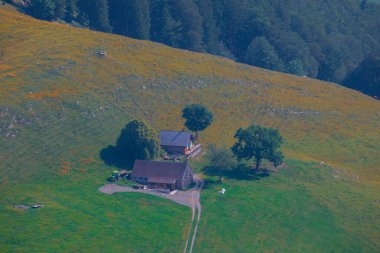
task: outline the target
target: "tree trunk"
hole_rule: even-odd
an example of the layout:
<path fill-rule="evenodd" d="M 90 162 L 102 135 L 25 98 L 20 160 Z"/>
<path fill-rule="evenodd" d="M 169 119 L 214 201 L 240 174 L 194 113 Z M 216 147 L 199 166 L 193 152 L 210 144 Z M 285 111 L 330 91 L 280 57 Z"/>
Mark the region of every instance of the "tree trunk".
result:
<path fill-rule="evenodd" d="M 196 134 L 195 139 L 198 140 L 198 130 L 196 130 Z"/>

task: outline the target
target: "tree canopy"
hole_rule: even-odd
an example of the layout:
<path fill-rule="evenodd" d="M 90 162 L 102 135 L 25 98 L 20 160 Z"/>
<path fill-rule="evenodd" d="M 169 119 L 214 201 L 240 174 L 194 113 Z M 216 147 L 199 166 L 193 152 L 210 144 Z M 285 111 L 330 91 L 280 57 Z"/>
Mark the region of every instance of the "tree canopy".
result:
<path fill-rule="evenodd" d="M 149 126 L 143 121 L 139 120 L 131 120 L 122 130 L 119 138 L 118 138 L 116 147 L 117 147 L 119 152 L 127 159 L 155 159 L 159 155 L 160 151 L 160 147 L 157 133 Z"/>
<path fill-rule="evenodd" d="M 55 10 L 55 5 L 54 1 L 50 0 L 31 0 L 28 10 L 31 15 L 37 18 L 44 20 L 51 20 L 54 18 Z"/>
<path fill-rule="evenodd" d="M 273 163 L 275 166 L 279 166 L 283 161 L 283 154 L 279 149 L 282 143 L 282 138 L 278 130 L 276 129 L 262 127 L 258 125 L 252 125 L 245 129 L 239 128 L 235 134 L 236 143 L 232 146 L 232 151 L 239 160 L 245 159 L 248 160 L 254 158 L 256 163 L 256 169 L 259 169 L 263 159 L 266 159 Z"/>
<path fill-rule="evenodd" d="M 347 78 L 344 82 L 346 86 L 361 91 L 366 94 L 376 96 L 379 100 L 380 96 L 380 56 L 373 55 L 369 58 L 364 60 Z"/>
<path fill-rule="evenodd" d="M 277 54 L 275 49 L 269 42 L 265 37 L 257 37 L 251 42 L 246 51 L 244 61 L 249 64 L 261 67 L 266 68 L 277 70 L 283 70 L 283 64 L 280 60 Z"/>
<path fill-rule="evenodd" d="M 185 120 L 185 125 L 189 130 L 197 132 L 196 133 L 196 138 L 198 138 L 198 133 L 199 131 L 203 131 L 205 129 L 212 123 L 213 119 L 213 115 L 205 106 L 198 104 L 196 104 L 186 105 L 182 112 L 182 116 L 186 121 Z"/>

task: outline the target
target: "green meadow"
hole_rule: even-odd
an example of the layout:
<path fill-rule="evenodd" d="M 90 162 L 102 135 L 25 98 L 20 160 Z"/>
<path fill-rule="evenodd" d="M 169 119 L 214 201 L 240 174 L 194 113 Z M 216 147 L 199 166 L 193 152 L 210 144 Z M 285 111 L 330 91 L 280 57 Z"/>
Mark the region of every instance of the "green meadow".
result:
<path fill-rule="evenodd" d="M 278 172 L 271 172 L 269 176 L 251 180 L 226 179 L 223 184 L 211 184 L 203 191 L 202 198 L 203 212 L 200 229 L 196 246 L 196 252 L 376 252 L 378 248 L 379 210 L 378 191 L 377 187 L 359 183 L 352 179 L 340 180 L 332 169 L 318 164 L 294 161 L 288 161 L 287 166 Z M 225 195 L 219 195 L 216 191 L 222 187 L 226 189 Z"/>
<path fill-rule="evenodd" d="M 156 129 L 183 129 L 181 111 L 184 105 L 195 102 L 205 104 L 216 116 L 213 125 L 200 135 L 201 143 L 232 144 L 234 132 L 239 128 L 254 124 L 278 128 L 284 137 L 285 167 L 266 176 L 254 176 L 251 171 L 232 174 L 221 184 L 216 182 L 216 178 L 202 170 L 208 163 L 201 157 L 191 162 L 198 173 L 203 173 L 207 184 L 201 195 L 202 215 L 194 252 L 376 252 L 380 247 L 380 104 L 377 100 L 335 84 L 254 68 L 210 55 L 187 52 L 158 44 L 40 21 L 27 17 L 6 5 L 0 7 L 0 172 L 0 252 L 182 252 L 191 224 L 191 209 L 157 197 L 132 193 L 108 195 L 97 192 L 113 169 L 127 167 L 108 158 L 104 151 L 115 143 L 123 126 L 133 118 L 143 119 Z M 44 203 L 44 208 L 23 210 L 13 208 L 19 204 L 29 204 Z M 217 193 L 222 186 L 228 190 L 223 197 Z M 106 57 L 97 54 L 98 50 L 107 51 Z"/>
<path fill-rule="evenodd" d="M 176 252 L 184 246 L 191 219 L 191 210 L 186 207 L 158 198 L 141 194 L 118 194 L 108 195 L 98 192 L 97 188 L 105 183 L 105 178 L 110 174 L 98 171 L 90 173 L 80 173 L 63 178 L 55 178 L 41 182 L 18 186 L 2 192 L 0 218 L 2 222 L 0 246 L 3 252 Z M 12 206 L 21 203 L 26 204 L 43 203 L 45 207 L 38 209 L 18 210 Z M 99 165 L 93 164 L 82 168 L 100 169 Z"/>

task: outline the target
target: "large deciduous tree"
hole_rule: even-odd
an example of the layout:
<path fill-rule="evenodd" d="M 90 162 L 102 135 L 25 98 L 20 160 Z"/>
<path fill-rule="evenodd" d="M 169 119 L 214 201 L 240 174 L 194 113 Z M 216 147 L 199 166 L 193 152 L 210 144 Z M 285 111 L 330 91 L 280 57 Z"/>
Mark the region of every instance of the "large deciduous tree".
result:
<path fill-rule="evenodd" d="M 199 131 L 203 131 L 205 129 L 212 123 L 213 119 L 213 115 L 205 106 L 198 104 L 196 104 L 186 105 L 182 112 L 182 116 L 185 120 L 186 118 L 185 125 L 189 130 L 197 132 L 196 133 L 196 140 L 198 137 L 198 133 Z"/>
<path fill-rule="evenodd" d="M 279 149 L 282 143 L 282 137 L 277 129 L 267 128 L 256 125 L 252 125 L 245 129 L 239 128 L 235 134 L 236 143 L 233 145 L 232 150 L 236 157 L 240 160 L 244 159 L 247 160 L 254 158 L 256 163 L 256 169 L 259 169 L 263 159 L 266 159 L 273 163 L 276 167 L 280 165 L 283 161 L 284 157 L 282 153 Z"/>
<path fill-rule="evenodd" d="M 160 147 L 158 138 L 156 132 L 148 125 L 144 121 L 138 120 L 134 120 L 130 122 L 122 129 L 121 134 L 117 141 L 117 145 L 116 146 L 120 154 L 121 154 L 127 159 L 155 159 L 159 155 L 160 151 Z"/>
<path fill-rule="evenodd" d="M 278 56 L 275 49 L 269 42 L 265 37 L 256 37 L 251 43 L 248 47 L 244 59 L 246 63 L 257 66 L 270 69 L 281 70 L 283 64 L 281 60 Z"/>

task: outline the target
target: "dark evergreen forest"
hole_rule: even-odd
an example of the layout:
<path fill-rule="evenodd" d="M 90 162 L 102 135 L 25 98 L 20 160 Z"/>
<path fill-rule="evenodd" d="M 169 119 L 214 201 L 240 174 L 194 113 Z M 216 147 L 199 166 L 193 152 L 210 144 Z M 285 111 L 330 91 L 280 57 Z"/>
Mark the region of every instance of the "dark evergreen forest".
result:
<path fill-rule="evenodd" d="M 37 18 L 48 20 L 58 20 L 95 30 L 123 35 L 135 38 L 159 42 L 174 47 L 200 52 L 205 52 L 230 58 L 237 61 L 269 69 L 341 83 L 374 96 L 380 96 L 380 85 L 376 73 L 380 73 L 379 64 L 369 64 L 380 56 L 380 5 L 366 0 L 232 0 L 30 0 L 24 3 L 25 10 Z M 372 74 L 367 76 L 367 67 Z"/>

